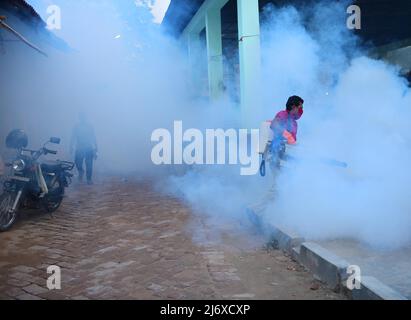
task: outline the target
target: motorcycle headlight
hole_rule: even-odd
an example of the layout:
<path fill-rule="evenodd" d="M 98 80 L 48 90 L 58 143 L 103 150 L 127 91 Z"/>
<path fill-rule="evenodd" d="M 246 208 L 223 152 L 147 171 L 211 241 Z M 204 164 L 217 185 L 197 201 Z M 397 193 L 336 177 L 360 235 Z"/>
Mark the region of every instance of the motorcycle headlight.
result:
<path fill-rule="evenodd" d="M 12 165 L 13 170 L 14 170 L 18 172 L 20 172 L 24 170 L 25 168 L 25 162 L 21 159 L 17 159 L 19 160 L 15 160 Z"/>

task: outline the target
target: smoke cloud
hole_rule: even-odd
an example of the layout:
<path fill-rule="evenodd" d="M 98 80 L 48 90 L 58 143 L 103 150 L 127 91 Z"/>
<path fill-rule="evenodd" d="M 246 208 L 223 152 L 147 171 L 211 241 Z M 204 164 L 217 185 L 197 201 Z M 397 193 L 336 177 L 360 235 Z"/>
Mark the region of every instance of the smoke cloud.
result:
<path fill-rule="evenodd" d="M 305 99 L 305 114 L 299 122 L 298 145 L 292 152 L 297 161 L 289 162 L 276 179 L 276 198 L 268 203 L 264 215 L 266 223 L 287 225 L 309 239 L 351 237 L 377 247 L 399 247 L 411 242 L 411 190 L 407 187 L 411 177 L 407 165 L 411 156 L 411 135 L 409 127 L 411 99 L 410 90 L 399 76 L 397 68 L 367 57 L 358 45 L 355 37 L 346 27 L 345 3 L 324 1 L 314 6 L 303 8 L 266 6 L 262 21 L 263 107 L 254 115 L 262 121 L 272 118 L 283 108 L 288 97 L 296 93 Z M 241 176 L 237 165 L 196 166 L 179 168 L 153 166 L 150 157 L 152 146 L 150 139 L 152 131 L 159 128 L 172 129 L 173 121 L 182 120 L 185 128 L 239 128 L 240 109 L 227 97 L 214 104 L 192 99 L 186 54 L 178 41 L 165 35 L 157 24 L 153 23 L 149 8 L 135 5 L 133 1 L 86 0 L 72 1 L 55 1 L 62 11 L 62 30 L 55 32 L 72 48 L 65 53 L 48 46 L 49 58 L 27 52 L 27 48 L 19 46 L 9 48 L 7 54 L 0 57 L 1 137 L 18 126 L 29 133 L 31 147 L 35 148 L 51 136 L 63 137 L 59 158 L 71 158 L 67 151 L 72 128 L 80 111 L 85 111 L 95 128 L 100 154 L 96 165 L 101 173 L 111 172 L 141 176 L 157 176 L 158 188 L 181 198 L 198 212 L 209 217 L 215 224 L 243 222 L 245 209 L 263 197 L 273 183 L 273 177 Z M 348 169 L 324 164 L 324 158 L 348 162 Z M 27 29 L 27 37 L 36 36 Z"/>
<path fill-rule="evenodd" d="M 264 81 L 263 93 L 264 107 L 257 111 L 261 120 L 273 118 L 276 112 L 280 111 L 290 95 L 297 94 L 305 98 L 305 114 L 299 122 L 298 146 L 289 151 L 297 161 L 288 161 L 275 182 L 276 198 L 266 202 L 267 207 L 263 215 L 265 222 L 284 226 L 293 229 L 308 239 L 314 240 L 344 237 L 356 239 L 377 248 L 396 248 L 409 244 L 411 237 L 410 192 L 407 185 L 411 177 L 407 167 L 410 157 L 410 133 L 407 129 L 410 119 L 411 93 L 404 80 L 398 76 L 398 69 L 385 63 L 368 58 L 359 45 L 358 40 L 346 27 L 346 3 L 321 2 L 311 8 L 280 7 L 268 6 L 264 9 L 262 28 L 262 41 Z M 183 197 L 195 207 L 202 210 L 212 217 L 224 216 L 242 218 L 246 208 L 261 199 L 270 187 L 269 177 L 237 177 L 226 169 L 217 171 L 213 168 L 206 168 L 202 172 L 172 179 L 172 185 L 183 191 Z M 340 161 L 348 163 L 347 169 L 330 164 Z"/>

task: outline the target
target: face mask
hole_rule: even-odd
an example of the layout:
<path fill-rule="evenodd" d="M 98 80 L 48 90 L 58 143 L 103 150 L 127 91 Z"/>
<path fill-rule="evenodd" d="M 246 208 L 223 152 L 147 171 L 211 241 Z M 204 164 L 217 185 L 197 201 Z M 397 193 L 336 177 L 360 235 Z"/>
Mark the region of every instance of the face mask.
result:
<path fill-rule="evenodd" d="M 296 120 L 300 119 L 303 114 L 303 108 L 299 108 L 299 109 L 298 113 L 294 114 L 292 114 L 290 115 L 292 119 Z"/>

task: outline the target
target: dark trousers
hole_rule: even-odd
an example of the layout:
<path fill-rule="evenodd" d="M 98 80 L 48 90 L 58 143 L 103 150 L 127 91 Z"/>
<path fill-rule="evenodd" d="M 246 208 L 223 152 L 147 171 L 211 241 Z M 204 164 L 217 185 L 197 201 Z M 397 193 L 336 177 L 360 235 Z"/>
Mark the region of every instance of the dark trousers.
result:
<path fill-rule="evenodd" d="M 83 177 L 84 173 L 83 166 L 83 162 L 85 162 L 87 180 L 90 181 L 92 180 L 93 167 L 94 151 L 91 149 L 85 149 L 83 150 L 76 150 L 75 159 L 75 163 L 80 176 L 81 177 Z"/>

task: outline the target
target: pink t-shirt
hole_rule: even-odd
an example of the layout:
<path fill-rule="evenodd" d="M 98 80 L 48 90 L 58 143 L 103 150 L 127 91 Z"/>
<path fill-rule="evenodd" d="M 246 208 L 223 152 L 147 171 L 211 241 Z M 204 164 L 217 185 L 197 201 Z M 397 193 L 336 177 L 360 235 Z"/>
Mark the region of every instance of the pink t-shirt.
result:
<path fill-rule="evenodd" d="M 300 119 L 303 114 L 303 110 L 304 109 L 300 108 L 299 114 L 295 116 L 291 116 L 286 110 L 281 111 L 277 114 L 272 122 L 271 129 L 273 129 L 273 125 L 276 124 L 280 125 L 281 129 L 290 132 L 294 139 L 297 140 L 297 135 L 298 127 L 297 120 Z"/>

